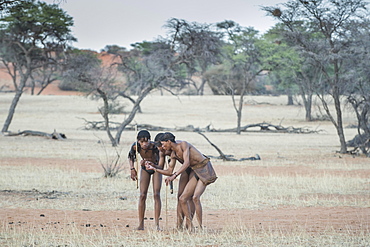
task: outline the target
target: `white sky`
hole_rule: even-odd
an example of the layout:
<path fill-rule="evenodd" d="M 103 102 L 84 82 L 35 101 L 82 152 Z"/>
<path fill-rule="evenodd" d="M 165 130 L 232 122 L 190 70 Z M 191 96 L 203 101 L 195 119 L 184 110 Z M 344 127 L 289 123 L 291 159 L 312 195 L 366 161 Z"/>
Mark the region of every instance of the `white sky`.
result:
<path fill-rule="evenodd" d="M 267 6 L 274 6 L 279 3 L 286 2 L 286 0 L 43 0 L 48 3 L 56 3 L 61 2 L 59 6 L 69 14 L 74 20 L 73 35 L 79 40 L 72 45 L 80 49 L 88 49 L 99 51 L 107 45 L 116 45 L 131 49 L 130 44 L 145 41 L 152 41 L 159 36 L 166 36 L 165 30 L 163 26 L 169 18 L 174 18 L 183 19 L 189 22 L 208 23 L 208 24 L 221 22 L 225 20 L 231 20 L 245 27 L 253 27 L 263 33 L 276 23 L 271 17 L 266 16 L 265 12 L 260 9 L 260 5 Z"/>

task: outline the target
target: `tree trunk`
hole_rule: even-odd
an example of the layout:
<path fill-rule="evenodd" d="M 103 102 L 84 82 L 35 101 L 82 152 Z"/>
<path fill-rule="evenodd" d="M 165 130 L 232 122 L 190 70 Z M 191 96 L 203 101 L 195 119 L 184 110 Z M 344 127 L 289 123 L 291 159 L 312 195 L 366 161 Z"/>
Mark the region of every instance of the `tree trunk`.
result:
<path fill-rule="evenodd" d="M 105 125 L 107 134 L 111 142 L 113 147 L 117 146 L 116 140 L 113 137 L 110 130 L 109 121 L 109 105 L 108 98 L 105 92 L 104 92 L 98 88 L 97 91 L 99 93 L 103 100 L 104 104 L 103 108 L 100 112 L 103 117 L 105 121 Z"/>
<path fill-rule="evenodd" d="M 31 81 L 30 85 L 31 83 L 31 95 L 35 95 L 35 88 L 36 84 L 34 79 L 31 73 L 30 77 Z"/>
<path fill-rule="evenodd" d="M 337 131 L 338 136 L 339 136 L 341 148 L 340 149 L 340 153 L 346 153 L 347 151 L 347 146 L 345 140 L 343 128 L 342 119 L 341 106 L 339 97 L 338 93 L 337 95 L 334 89 L 333 92 L 334 92 L 332 96 L 334 100 L 335 108 L 337 116 L 336 121 L 333 117 L 325 100 L 323 96 L 319 95 L 318 95 L 321 101 L 323 106 L 331 121 L 335 127 Z"/>
<path fill-rule="evenodd" d="M 44 84 L 42 84 L 40 89 L 37 94 L 37 95 L 41 95 L 41 94 L 46 88 L 47 87 L 52 83 L 57 80 L 55 79 L 49 79 L 51 80 L 46 80 L 48 81 Z"/>
<path fill-rule="evenodd" d="M 2 131 L 3 132 L 7 132 L 12 121 L 15 111 L 15 110 L 23 92 L 24 85 L 20 91 L 20 88 L 17 90 L 15 95 L 10 106 L 8 113 L 8 115 L 3 126 Z"/>
<path fill-rule="evenodd" d="M 335 94 L 333 94 L 336 112 L 337 118 L 337 123 L 336 127 L 337 129 L 337 133 L 339 137 L 341 147 L 340 149 L 340 153 L 346 153 L 347 151 L 347 145 L 345 139 L 343 125 L 342 118 L 342 114 L 340 101 L 340 97 L 339 92 L 338 94 L 336 89 L 334 93 Z"/>
<path fill-rule="evenodd" d="M 312 121 L 312 94 L 310 94 L 310 96 L 309 94 L 304 102 L 305 110 L 306 111 L 305 116 L 306 121 Z"/>
<path fill-rule="evenodd" d="M 341 109 L 340 96 L 339 81 L 340 83 L 339 76 L 340 67 L 337 59 L 335 59 L 334 62 L 335 82 L 333 87 L 332 88 L 333 95 L 335 107 L 337 118 L 337 131 L 339 138 L 341 147 L 340 149 L 340 153 L 346 153 L 347 151 L 347 145 L 345 139 L 343 125 L 342 113 Z"/>
<path fill-rule="evenodd" d="M 207 81 L 206 82 L 206 78 L 205 80 L 203 74 L 202 76 L 202 80 L 201 84 L 199 88 L 199 93 L 197 94 L 202 95 L 204 95 L 204 87 Z"/>
<path fill-rule="evenodd" d="M 288 94 L 288 101 L 287 105 L 294 105 L 293 96 L 290 91 L 289 89 Z"/>
<path fill-rule="evenodd" d="M 118 129 L 115 138 L 115 142 L 117 146 L 120 142 L 120 139 L 123 131 L 127 125 L 131 123 L 131 122 L 134 118 L 136 114 L 140 108 L 140 104 L 144 98 L 148 95 L 153 88 L 153 87 L 150 86 L 148 87 L 142 91 L 141 96 L 140 94 L 137 100 L 136 100 L 132 110 L 131 111 L 129 115 L 121 124 Z"/>
<path fill-rule="evenodd" d="M 120 97 L 121 95 L 122 97 L 127 99 L 134 104 L 135 104 L 135 100 L 129 96 L 127 95 L 123 92 L 119 93 Z M 138 112 L 141 113 L 142 113 L 141 107 L 139 106 Z M 163 95 L 162 88 L 161 90 L 161 95 Z"/>
<path fill-rule="evenodd" d="M 237 134 L 240 135 L 241 133 L 241 127 L 242 113 L 244 101 L 244 96 L 246 92 L 246 86 L 244 86 L 239 98 L 239 102 L 237 112 Z"/>
<path fill-rule="evenodd" d="M 242 115 L 241 110 L 240 108 L 237 112 L 237 134 L 240 135 L 241 133 L 241 121 Z"/>

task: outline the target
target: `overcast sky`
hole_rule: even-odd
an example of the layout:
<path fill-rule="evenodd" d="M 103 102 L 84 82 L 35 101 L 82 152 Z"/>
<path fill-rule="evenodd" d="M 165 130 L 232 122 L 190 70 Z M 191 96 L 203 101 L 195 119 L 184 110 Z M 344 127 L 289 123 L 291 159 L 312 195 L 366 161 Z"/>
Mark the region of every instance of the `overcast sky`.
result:
<path fill-rule="evenodd" d="M 162 26 L 171 18 L 183 19 L 189 22 L 208 23 L 215 23 L 227 20 L 231 20 L 245 27 L 251 26 L 263 33 L 275 24 L 274 20 L 266 15 L 260 8 L 261 5 L 266 6 L 274 6 L 279 3 L 286 2 L 286 0 L 173 0 L 44 0 L 49 3 L 61 2 L 60 7 L 66 11 L 74 20 L 73 35 L 79 40 L 72 45 L 80 49 L 88 49 L 99 51 L 107 45 L 116 45 L 131 49 L 130 44 L 145 41 L 152 41 L 159 36 L 167 36 Z"/>

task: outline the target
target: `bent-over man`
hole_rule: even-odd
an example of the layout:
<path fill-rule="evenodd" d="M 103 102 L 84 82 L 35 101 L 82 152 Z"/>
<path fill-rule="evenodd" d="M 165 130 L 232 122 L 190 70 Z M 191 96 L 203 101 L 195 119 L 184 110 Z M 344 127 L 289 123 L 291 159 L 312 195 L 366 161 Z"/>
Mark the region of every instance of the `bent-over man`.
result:
<path fill-rule="evenodd" d="M 200 198 L 208 185 L 216 181 L 217 177 L 209 158 L 204 155 L 191 144 L 185 141 L 176 141 L 174 135 L 169 132 L 165 132 L 161 138 L 162 147 L 166 150 L 171 151 L 171 159 L 179 160 L 182 165 L 179 170 L 175 172 L 165 180 L 167 184 L 174 180 L 180 174 L 182 174 L 189 166 L 193 172 L 189 176 L 189 180 L 179 198 L 179 203 L 185 215 L 185 224 L 187 229 L 191 230 L 193 229 L 192 218 L 192 214 L 189 208 L 188 200 L 192 200 L 194 202 L 196 215 L 200 228 L 203 228 L 202 219 L 202 207 Z"/>

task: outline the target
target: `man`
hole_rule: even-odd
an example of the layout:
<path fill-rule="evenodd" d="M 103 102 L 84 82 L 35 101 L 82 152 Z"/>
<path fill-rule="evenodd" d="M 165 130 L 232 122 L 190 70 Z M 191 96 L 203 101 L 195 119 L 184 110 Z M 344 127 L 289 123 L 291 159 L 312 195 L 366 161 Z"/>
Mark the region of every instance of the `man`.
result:
<path fill-rule="evenodd" d="M 145 161 L 147 170 L 153 170 L 168 176 L 172 175 L 177 160 L 175 156 L 171 156 L 172 150 L 165 150 L 160 142 L 162 137 L 165 133 L 158 133 L 155 138 L 155 143 L 159 151 L 159 159 L 158 166 L 149 161 Z M 190 175 L 193 171 L 190 167 L 184 171 L 181 175 L 179 180 L 177 200 L 179 199 L 185 187 L 189 180 Z M 183 211 L 179 202 L 178 201 L 177 208 L 177 229 L 183 229 L 183 223 L 185 215 Z M 188 201 L 191 216 L 193 217 L 195 210 L 195 206 L 192 200 Z M 171 157 L 168 162 L 168 167 L 166 170 L 162 170 L 161 167 L 163 168 L 166 160 L 166 155 Z"/>
<path fill-rule="evenodd" d="M 154 213 L 155 225 L 158 231 L 160 229 L 159 225 L 159 221 L 161 210 L 161 203 L 160 192 L 162 181 L 162 175 L 159 173 L 154 173 L 154 171 L 148 170 L 145 167 L 145 161 L 149 161 L 155 164 L 158 164 L 159 152 L 157 148 L 154 143 L 150 139 L 151 137 L 149 132 L 145 130 L 141 130 L 137 136 L 137 142 L 133 143 L 130 150 L 128 155 L 130 168 L 131 172 L 131 179 L 134 181 L 138 181 L 137 172 L 134 165 L 136 158 L 136 153 L 139 153 L 142 158 L 141 164 L 140 175 L 140 196 L 138 205 L 139 225 L 136 230 L 144 230 L 144 218 L 146 207 L 146 201 L 148 190 L 149 185 L 152 175 L 153 177 L 153 185 L 154 207 Z"/>
<path fill-rule="evenodd" d="M 161 138 L 161 143 L 164 149 L 171 152 L 171 159 L 178 159 L 182 165 L 179 170 L 175 172 L 165 180 L 167 184 L 174 180 L 180 174 L 182 174 L 189 166 L 193 172 L 189 176 L 189 180 L 179 198 L 179 203 L 183 212 L 184 212 L 186 221 L 185 224 L 187 229 L 192 230 L 193 228 L 192 219 L 192 215 L 188 202 L 190 199 L 194 202 L 196 214 L 200 229 L 202 226 L 202 208 L 200 200 L 201 195 L 204 193 L 207 185 L 216 181 L 217 177 L 209 158 L 205 156 L 191 144 L 185 141 L 176 141 L 174 135 L 169 132 L 165 132 Z"/>

